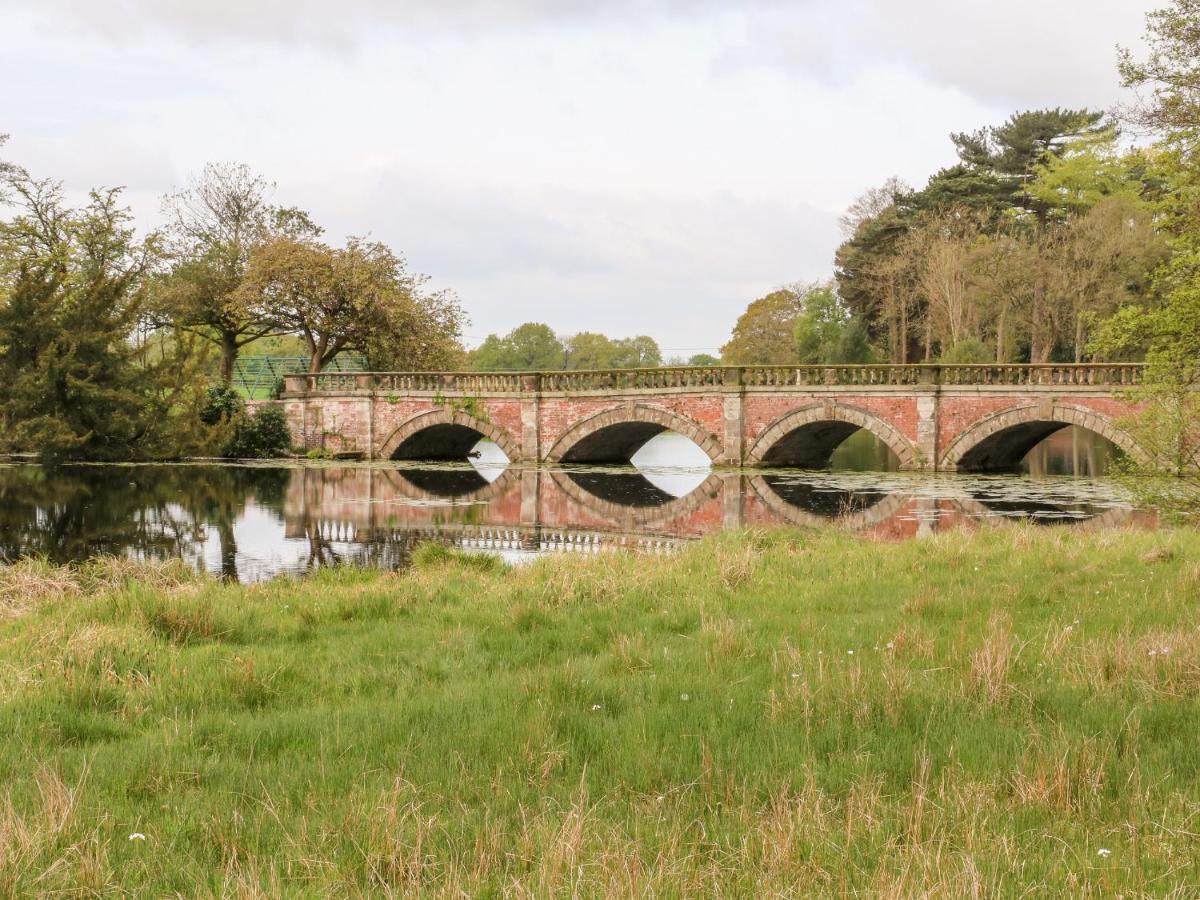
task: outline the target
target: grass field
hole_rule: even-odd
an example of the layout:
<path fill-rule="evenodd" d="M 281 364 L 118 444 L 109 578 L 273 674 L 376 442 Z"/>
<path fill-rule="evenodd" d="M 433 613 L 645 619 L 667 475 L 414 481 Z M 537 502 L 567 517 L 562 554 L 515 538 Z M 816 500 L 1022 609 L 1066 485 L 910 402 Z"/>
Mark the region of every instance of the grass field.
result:
<path fill-rule="evenodd" d="M 1081 532 L 1011 527 L 891 545 L 836 532 L 778 531 L 721 535 L 668 559 L 617 555 L 547 559 L 517 570 L 428 546 L 404 576 L 345 571 L 245 588 L 198 579 L 177 566 L 138 568 L 109 561 L 66 572 L 31 563 L 0 570 L 0 895 L 260 896 L 1177 896 L 1200 896 L 1200 532 Z"/>

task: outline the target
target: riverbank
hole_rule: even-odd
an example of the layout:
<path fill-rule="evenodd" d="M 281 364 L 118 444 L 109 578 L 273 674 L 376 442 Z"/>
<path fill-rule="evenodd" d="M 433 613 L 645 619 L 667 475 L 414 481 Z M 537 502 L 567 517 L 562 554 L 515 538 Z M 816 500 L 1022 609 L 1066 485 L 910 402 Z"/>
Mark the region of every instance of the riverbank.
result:
<path fill-rule="evenodd" d="M 139 567 L 110 562 L 67 570 L 26 563 L 0 572 L 0 896 L 93 891 L 149 895 L 531 895 L 992 894 L 1165 896 L 1200 884 L 1200 532 L 1001 528 L 902 543 L 877 542 L 837 530 L 736 532 L 713 537 L 668 557 L 562 555 L 516 569 L 428 546 L 405 575 L 346 570 L 240 588 L 197 577 L 181 565 Z"/>

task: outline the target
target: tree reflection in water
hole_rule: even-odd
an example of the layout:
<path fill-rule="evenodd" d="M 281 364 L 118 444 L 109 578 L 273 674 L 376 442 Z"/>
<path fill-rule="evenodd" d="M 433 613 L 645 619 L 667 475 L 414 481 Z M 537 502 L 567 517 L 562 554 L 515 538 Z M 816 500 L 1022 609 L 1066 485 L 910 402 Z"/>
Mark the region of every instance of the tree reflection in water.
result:
<path fill-rule="evenodd" d="M 1041 522 L 1115 521 L 1130 514 L 1121 496 L 1103 482 L 1075 479 L 925 477 L 902 474 L 858 474 L 569 467 L 492 467 L 484 471 L 469 465 L 246 466 L 199 465 L 67 466 L 49 470 L 33 465 L 0 466 L 0 560 L 35 554 L 58 564 L 102 554 L 147 558 L 179 557 L 230 579 L 252 579 L 348 563 L 395 569 L 406 567 L 415 545 L 432 539 L 464 547 L 526 556 L 549 549 L 596 549 L 602 546 L 662 547 L 725 527 L 838 524 L 897 539 L 980 519 L 1025 516 Z"/>

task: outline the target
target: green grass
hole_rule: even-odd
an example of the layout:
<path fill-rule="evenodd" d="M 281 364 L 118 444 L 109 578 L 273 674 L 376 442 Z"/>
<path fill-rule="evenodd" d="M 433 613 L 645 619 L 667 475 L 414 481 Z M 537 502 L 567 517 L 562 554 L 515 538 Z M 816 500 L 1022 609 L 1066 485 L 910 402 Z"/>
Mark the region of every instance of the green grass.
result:
<path fill-rule="evenodd" d="M 265 896 L 818 896 L 1198 896 L 1200 888 L 1200 532 L 1147 533 L 999 528 L 892 545 L 837 532 L 777 531 L 720 535 L 667 559 L 620 555 L 550 558 L 519 570 L 429 547 L 403 576 L 344 571 L 242 589 L 196 578 L 179 566 L 144 568 L 98 564 L 73 573 L 31 563 L 0 570 L 0 895 Z"/>

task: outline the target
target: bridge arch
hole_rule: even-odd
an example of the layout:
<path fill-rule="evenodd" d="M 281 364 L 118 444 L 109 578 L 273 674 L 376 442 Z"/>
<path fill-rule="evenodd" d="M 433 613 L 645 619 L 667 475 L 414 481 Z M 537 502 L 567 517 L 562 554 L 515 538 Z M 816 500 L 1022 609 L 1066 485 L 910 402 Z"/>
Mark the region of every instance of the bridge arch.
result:
<path fill-rule="evenodd" d="M 627 463 L 642 446 L 653 437 L 665 431 L 672 431 L 691 439 L 714 463 L 721 457 L 721 441 L 692 419 L 661 407 L 638 403 L 629 403 L 607 409 L 578 422 L 561 435 L 544 457 L 549 462 L 605 463 Z"/>
<path fill-rule="evenodd" d="M 911 442 L 887 421 L 859 407 L 841 403 L 821 403 L 803 407 L 781 416 L 764 429 L 748 451 L 745 462 L 746 466 L 785 466 L 816 469 L 827 467 L 834 451 L 846 438 L 859 429 L 866 429 L 886 444 L 898 458 L 901 469 L 914 469 L 920 466 L 918 452 Z"/>
<path fill-rule="evenodd" d="M 851 530 L 861 530 L 873 527 L 886 521 L 898 513 L 910 498 L 907 494 L 893 492 L 884 494 L 881 498 L 867 505 L 848 509 L 843 513 L 833 516 L 827 516 L 801 508 L 791 503 L 781 495 L 764 475 L 757 475 L 748 479 L 748 483 L 754 494 L 770 512 L 783 522 L 803 527 L 818 528 L 836 524 Z"/>
<path fill-rule="evenodd" d="M 942 471 L 981 472 L 1010 470 L 1016 468 L 1027 453 L 1051 433 L 1072 425 L 1079 426 L 1109 440 L 1124 452 L 1136 459 L 1145 459 L 1145 454 L 1128 434 L 1107 417 L 1088 408 L 1072 404 L 1054 402 L 1015 406 L 994 413 L 978 421 L 956 437 L 942 454 L 937 468 Z"/>
<path fill-rule="evenodd" d="M 464 460 L 480 439 L 487 438 L 496 443 L 512 462 L 520 458 L 519 444 L 502 428 L 459 409 L 444 406 L 414 416 L 399 425 L 380 446 L 379 456 L 386 459 Z"/>
<path fill-rule="evenodd" d="M 722 489 L 722 478 L 716 473 L 710 473 L 702 483 L 688 493 L 659 505 L 637 506 L 618 502 L 595 495 L 573 472 L 551 471 L 551 478 L 556 488 L 574 502 L 589 512 L 607 520 L 611 529 L 619 531 L 662 525 L 691 514 L 716 498 Z"/>

